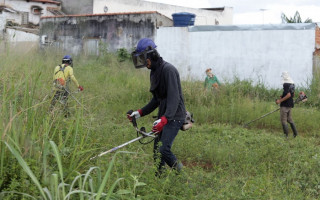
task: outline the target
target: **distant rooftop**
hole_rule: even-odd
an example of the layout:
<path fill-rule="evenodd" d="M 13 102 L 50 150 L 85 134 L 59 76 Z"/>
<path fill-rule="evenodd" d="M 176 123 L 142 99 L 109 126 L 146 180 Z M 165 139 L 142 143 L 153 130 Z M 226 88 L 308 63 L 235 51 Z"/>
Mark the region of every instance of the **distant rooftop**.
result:
<path fill-rule="evenodd" d="M 33 2 L 46 3 L 60 5 L 61 3 L 56 1 L 48 0 L 27 0 L 27 2 Z"/>
<path fill-rule="evenodd" d="M 219 7 L 215 8 L 199 8 L 205 10 L 218 11 L 224 11 L 225 9 L 225 7 Z"/>
<path fill-rule="evenodd" d="M 219 25 L 213 26 L 209 25 L 199 26 L 192 26 L 188 27 L 188 31 L 191 32 L 197 32 L 202 31 L 200 32 L 209 31 L 250 31 L 271 30 L 313 30 L 317 27 L 317 23 L 288 23 L 284 24 L 277 24 L 251 25 Z"/>
<path fill-rule="evenodd" d="M 72 15 L 56 16 L 44 16 L 40 18 L 42 19 L 49 18 L 53 18 L 70 17 L 82 17 L 99 16 L 106 16 L 110 15 L 108 16 L 117 15 L 126 15 L 143 14 L 158 14 L 163 16 L 167 18 L 169 18 L 165 16 L 160 13 L 159 13 L 156 11 L 143 11 L 141 12 L 125 12 L 113 13 L 109 13 L 93 14 L 86 14 Z"/>
<path fill-rule="evenodd" d="M 7 5 L 0 5 L 0 11 L 4 11 L 2 10 L 13 13 L 17 13 L 20 12 Z"/>

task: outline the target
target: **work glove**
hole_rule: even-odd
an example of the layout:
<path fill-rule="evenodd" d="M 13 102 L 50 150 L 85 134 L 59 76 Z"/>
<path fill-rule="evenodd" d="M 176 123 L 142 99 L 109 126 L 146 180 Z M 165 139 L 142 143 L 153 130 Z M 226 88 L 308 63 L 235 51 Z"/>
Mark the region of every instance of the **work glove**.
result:
<path fill-rule="evenodd" d="M 168 121 L 166 117 L 164 116 L 161 117 L 161 118 L 157 120 L 153 123 L 152 132 L 156 133 L 160 133 L 165 125 L 166 125 Z"/>
<path fill-rule="evenodd" d="M 142 115 L 142 110 L 140 109 L 136 111 L 135 111 L 130 114 L 127 114 L 127 118 L 131 121 L 132 121 L 132 119 L 134 116 L 136 120 L 137 119 L 141 117 Z"/>
<path fill-rule="evenodd" d="M 78 89 L 79 91 L 83 91 L 85 89 L 81 86 L 79 86 Z"/>

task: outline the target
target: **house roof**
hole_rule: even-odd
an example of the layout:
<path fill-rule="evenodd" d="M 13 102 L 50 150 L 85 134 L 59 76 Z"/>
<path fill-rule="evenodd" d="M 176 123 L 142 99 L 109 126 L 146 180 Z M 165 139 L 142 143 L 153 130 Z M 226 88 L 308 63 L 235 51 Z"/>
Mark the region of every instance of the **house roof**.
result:
<path fill-rule="evenodd" d="M 61 15 L 65 16 L 65 12 L 64 14 L 60 9 L 61 8 L 53 7 L 47 7 L 47 11 L 48 11 L 55 16 L 63 16 Z"/>
<path fill-rule="evenodd" d="M 156 11 L 144 11 L 142 12 L 127 12 L 113 13 L 109 13 L 93 14 L 86 14 L 72 15 L 56 16 L 44 16 L 40 18 L 43 19 L 48 18 L 52 18 L 69 17 L 82 17 L 99 16 L 104 16 L 121 15 L 126 15 L 143 14 L 158 14 L 171 20 L 171 19 L 165 16 L 160 13 L 159 13 Z"/>
<path fill-rule="evenodd" d="M 32 2 L 46 3 L 59 5 L 62 3 L 60 2 L 59 2 L 51 0 L 27 0 L 28 3 L 29 1 Z"/>
<path fill-rule="evenodd" d="M 225 7 L 218 7 L 216 8 L 200 8 L 200 9 L 214 11 L 224 11 L 225 9 Z"/>
<path fill-rule="evenodd" d="M 4 10 L 5 11 L 13 13 L 18 13 L 20 12 L 7 5 L 0 5 L 0 11 Z"/>

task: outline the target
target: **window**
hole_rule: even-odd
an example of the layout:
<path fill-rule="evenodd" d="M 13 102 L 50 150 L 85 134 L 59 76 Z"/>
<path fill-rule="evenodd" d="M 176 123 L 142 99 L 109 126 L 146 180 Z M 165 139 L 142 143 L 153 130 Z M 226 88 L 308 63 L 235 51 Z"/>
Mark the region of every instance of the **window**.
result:
<path fill-rule="evenodd" d="M 29 20 L 29 13 L 27 12 L 22 12 L 21 15 L 21 24 L 24 25 L 28 24 Z"/>
<path fill-rule="evenodd" d="M 37 15 L 41 15 L 41 11 L 44 9 L 38 6 L 32 6 L 31 9 L 31 13 Z"/>

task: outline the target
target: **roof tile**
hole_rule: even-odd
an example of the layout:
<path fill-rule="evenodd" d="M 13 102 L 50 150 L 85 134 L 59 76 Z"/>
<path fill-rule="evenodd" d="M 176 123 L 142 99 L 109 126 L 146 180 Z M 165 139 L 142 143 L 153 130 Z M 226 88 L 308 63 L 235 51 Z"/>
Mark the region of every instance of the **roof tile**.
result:
<path fill-rule="evenodd" d="M 56 1 L 48 0 L 26 0 L 28 1 L 35 2 L 44 3 L 48 3 L 60 5 L 61 3 Z"/>
<path fill-rule="evenodd" d="M 125 12 L 113 13 L 109 13 L 93 14 L 84 14 L 72 15 L 56 16 L 44 16 L 40 18 L 51 18 L 68 17 L 82 17 L 95 16 L 99 16 L 116 15 L 123 15 L 140 14 L 152 14 L 157 13 L 161 15 L 163 14 L 161 14 L 156 11 L 145 11 L 141 12 Z"/>

